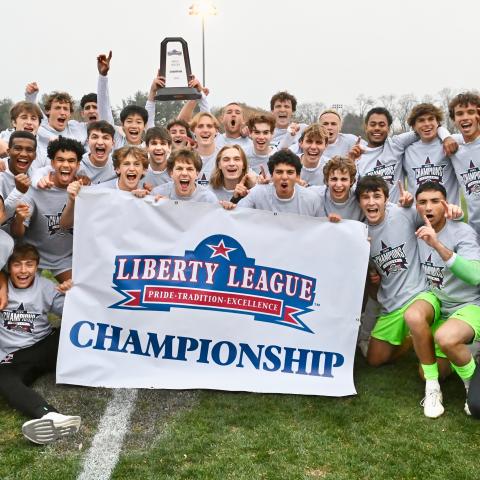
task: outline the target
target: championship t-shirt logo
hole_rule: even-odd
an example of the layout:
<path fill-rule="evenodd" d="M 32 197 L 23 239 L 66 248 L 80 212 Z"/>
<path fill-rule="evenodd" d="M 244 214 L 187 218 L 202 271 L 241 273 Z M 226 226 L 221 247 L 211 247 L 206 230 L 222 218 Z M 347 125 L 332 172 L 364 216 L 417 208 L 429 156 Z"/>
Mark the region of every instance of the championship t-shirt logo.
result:
<path fill-rule="evenodd" d="M 460 176 L 465 186 L 466 193 L 469 195 L 473 193 L 480 193 L 480 169 L 474 165 L 473 161 L 471 159 L 469 169 L 465 172 L 461 173 Z"/>
<path fill-rule="evenodd" d="M 286 326 L 313 333 L 310 328 L 298 317 L 311 310 L 315 295 L 316 279 L 297 272 L 292 272 L 268 266 L 256 265 L 254 258 L 249 258 L 238 241 L 228 235 L 213 235 L 200 242 L 194 250 L 186 250 L 182 256 L 158 255 L 135 256 L 131 255 L 116 257 L 113 278 L 114 289 L 125 297 L 109 308 L 168 311 L 172 308 L 203 309 L 224 312 L 235 312 L 249 316 L 253 316 L 255 320 Z"/>
<path fill-rule="evenodd" d="M 203 186 L 208 186 L 209 182 L 209 181 L 206 176 L 204 172 L 197 180 L 197 184 Z"/>
<path fill-rule="evenodd" d="M 381 242 L 382 249 L 379 254 L 372 257 L 372 258 L 375 263 L 383 273 L 387 276 L 393 273 L 398 272 L 402 270 L 406 270 L 408 263 L 403 248 L 405 244 L 402 244 L 398 246 L 392 247 L 387 246 L 382 240 Z"/>
<path fill-rule="evenodd" d="M 442 183 L 443 181 L 443 176 L 446 165 L 436 165 L 432 164 L 428 156 L 427 157 L 424 164 L 419 167 L 414 167 L 413 169 L 415 174 L 416 184 L 419 185 L 428 181 L 432 181 Z"/>
<path fill-rule="evenodd" d="M 65 205 L 60 212 L 52 214 L 44 214 L 44 216 L 47 220 L 47 228 L 50 235 L 58 234 L 59 235 L 65 235 L 66 232 L 73 233 L 73 229 L 71 228 L 64 230 L 60 229 L 60 218 L 64 209 L 66 205 Z"/>
<path fill-rule="evenodd" d="M 421 264 L 426 275 L 427 282 L 430 288 L 434 288 L 441 289 L 443 286 L 443 279 L 444 281 L 443 271 L 445 267 L 441 266 L 437 266 L 432 263 L 431 254 L 427 258 L 424 263 L 423 261 Z"/>
<path fill-rule="evenodd" d="M 387 183 L 393 185 L 394 182 L 395 164 L 386 165 L 382 164 L 378 159 L 376 165 L 371 171 L 365 175 L 373 176 L 374 175 L 382 177 Z"/>
<path fill-rule="evenodd" d="M 40 314 L 26 311 L 22 302 L 16 310 L 2 310 L 3 320 L 3 324 L 4 328 L 14 331 L 19 331 L 27 333 L 32 333 L 33 331 L 35 319 L 40 316 Z"/>

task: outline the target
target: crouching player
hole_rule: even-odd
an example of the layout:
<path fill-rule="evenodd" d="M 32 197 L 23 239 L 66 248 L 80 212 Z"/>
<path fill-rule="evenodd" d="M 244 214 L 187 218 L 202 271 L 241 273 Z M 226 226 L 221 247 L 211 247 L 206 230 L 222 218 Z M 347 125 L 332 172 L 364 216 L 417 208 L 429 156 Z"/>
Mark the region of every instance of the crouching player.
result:
<path fill-rule="evenodd" d="M 0 324 L 0 393 L 11 406 L 33 419 L 23 424 L 22 431 L 26 438 L 37 444 L 45 444 L 78 431 L 81 421 L 80 416 L 70 416 L 61 414 L 38 393 L 28 386 L 42 375 L 55 370 L 59 338 L 59 331 L 52 328 L 47 317 L 49 311 L 61 316 L 64 302 L 64 294 L 71 286 L 71 279 L 55 287 L 51 281 L 38 275 L 39 255 L 35 247 L 28 244 L 15 247 L 8 261 L 9 279 L 9 297 L 7 307 L 1 311 L 3 320 Z"/>
<path fill-rule="evenodd" d="M 423 402 L 425 417 L 436 418 L 443 413 L 440 388 L 438 383 L 439 371 L 435 355 L 432 330 L 431 326 L 440 316 L 440 302 L 433 293 L 426 291 L 427 287 L 420 263 L 417 238 L 415 234 L 418 221 L 415 210 L 388 203 L 389 189 L 384 179 L 378 176 L 364 176 L 357 184 L 356 195 L 366 218 L 371 243 L 370 252 L 370 260 L 380 275 L 381 281 L 377 297 L 382 306 L 382 311 L 372 332 L 368 349 L 367 360 L 370 365 L 377 366 L 393 361 L 402 353 L 402 347 L 410 330 L 414 348 L 426 380 L 425 395 Z M 462 215 L 458 206 L 453 213 L 457 216 Z"/>
<path fill-rule="evenodd" d="M 452 367 L 463 381 L 468 395 L 470 382 L 475 370 L 475 362 L 466 344 L 480 340 L 480 291 L 478 287 L 480 283 L 480 249 L 475 231 L 466 223 L 448 221 L 445 217 L 445 209 L 447 194 L 445 189 L 441 184 L 434 182 L 426 182 L 419 187 L 416 193 L 416 203 L 418 212 L 426 224 L 417 230 L 417 237 L 421 240 L 419 244 L 420 258 L 430 289 L 441 302 L 442 323 L 435 334 L 435 341 L 442 351 L 437 353 L 437 357 L 446 355 Z M 465 402 L 465 413 L 470 414 L 468 404 Z M 441 393 L 437 399 L 441 406 L 442 398 Z M 480 405 L 475 405 L 476 412 L 480 411 Z"/>

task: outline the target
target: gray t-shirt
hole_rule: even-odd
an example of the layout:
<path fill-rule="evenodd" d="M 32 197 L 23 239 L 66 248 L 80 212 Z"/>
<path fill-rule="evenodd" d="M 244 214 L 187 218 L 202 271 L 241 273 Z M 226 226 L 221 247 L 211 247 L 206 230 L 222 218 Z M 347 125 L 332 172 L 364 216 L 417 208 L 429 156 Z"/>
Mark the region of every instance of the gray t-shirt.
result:
<path fill-rule="evenodd" d="M 357 140 L 356 136 L 351 134 L 339 133 L 334 143 L 328 144 L 325 150 L 322 155 L 322 159 L 324 163 L 335 156 L 346 156 L 350 150 L 355 144 Z M 364 141 L 362 141 L 362 145 L 366 145 Z"/>
<path fill-rule="evenodd" d="M 260 174 L 262 165 L 266 174 L 269 178 L 268 161 L 271 155 L 276 152 L 276 148 L 272 147 L 270 153 L 264 155 L 260 155 L 255 152 L 253 145 L 246 149 L 245 148 L 245 152 L 247 159 L 249 167 L 252 170 L 257 174 Z"/>
<path fill-rule="evenodd" d="M 323 169 L 326 162 L 322 156 L 319 160 L 317 167 L 309 168 L 302 166 L 300 177 L 302 180 L 306 181 L 309 186 L 325 186 L 324 180 Z"/>
<path fill-rule="evenodd" d="M 218 200 L 219 201 L 229 201 L 233 198 L 234 190 L 227 190 L 225 187 L 215 188 L 214 189 L 212 185 L 209 185 L 209 190 L 213 193 L 214 193 Z"/>
<path fill-rule="evenodd" d="M 142 186 L 144 183 L 152 185 L 155 187 L 167 183 L 172 182 L 172 179 L 168 173 L 167 168 L 160 172 L 152 170 L 149 166 L 149 168 L 144 176 L 141 181 Z"/>
<path fill-rule="evenodd" d="M 219 149 L 215 147 L 215 151 L 212 154 L 204 156 L 200 155 L 202 162 L 202 168 L 198 175 L 197 184 L 204 187 L 208 187 L 210 178 L 213 171 L 215 167 L 216 157 L 218 153 Z"/>
<path fill-rule="evenodd" d="M 462 187 L 465 198 L 467 202 L 468 214 L 468 222 L 480 236 L 480 136 L 477 139 L 472 142 L 464 144 L 460 144 L 457 153 L 451 156 L 452 162 L 458 181 Z"/>
<path fill-rule="evenodd" d="M 53 282 L 37 275 L 32 285 L 24 289 L 15 288 L 11 281 L 8 282 L 8 306 L 1 311 L 0 324 L 0 362 L 10 353 L 32 346 L 47 336 L 53 330 L 46 316 L 50 311 L 60 316 L 62 314 L 65 295 L 56 290 Z"/>
<path fill-rule="evenodd" d="M 449 317 L 457 310 L 469 304 L 480 305 L 480 288 L 466 283 L 454 275 L 441 258 L 437 251 L 419 238 L 418 242 L 421 263 L 424 270 L 429 288 L 441 300 L 441 311 L 443 317 Z M 443 229 L 437 233 L 438 240 L 446 247 L 464 258 L 471 260 L 480 260 L 480 247 L 477 240 L 477 235 L 473 228 L 463 222 L 447 221 Z"/>
<path fill-rule="evenodd" d="M 4 268 L 12 252 L 14 246 L 14 242 L 12 238 L 9 234 L 2 230 L 0 230 L 0 270 Z"/>
<path fill-rule="evenodd" d="M 77 175 L 84 175 L 91 179 L 92 184 L 96 184 L 103 183 L 112 179 L 117 178 L 117 175 L 114 168 L 112 159 L 110 157 L 104 166 L 100 167 L 94 165 L 91 161 L 89 157 L 89 153 L 85 153 L 82 158 Z"/>
<path fill-rule="evenodd" d="M 218 134 L 215 138 L 215 143 L 218 150 L 220 150 L 223 146 L 228 145 L 232 145 L 236 144 L 240 146 L 244 150 L 249 147 L 253 143 L 249 137 L 243 137 L 233 138 L 227 137 L 225 133 L 221 133 L 223 134 Z"/>
<path fill-rule="evenodd" d="M 73 238 L 71 229 L 66 230 L 60 229 L 59 222 L 62 211 L 65 207 L 68 195 L 66 189 L 61 189 L 54 187 L 50 189 L 41 190 L 31 186 L 22 200 L 30 206 L 31 216 L 24 222 L 27 227 L 24 238 L 25 243 L 30 243 L 36 247 L 40 254 L 40 268 L 55 270 L 67 270 L 71 268 L 72 254 L 72 242 Z"/>
<path fill-rule="evenodd" d="M 368 225 L 368 231 L 370 239 L 370 259 L 381 277 L 381 282 L 378 294 L 378 300 L 381 304 L 383 313 L 389 313 L 401 307 L 416 295 L 426 289 L 426 283 L 419 259 L 417 239 L 415 233 L 418 220 L 415 209 L 399 207 L 388 202 L 384 219 L 379 225 Z"/>
<path fill-rule="evenodd" d="M 350 190 L 348 199 L 342 203 L 333 201 L 330 194 L 330 190 L 326 185 L 317 187 L 315 186 L 309 188 L 309 190 L 314 192 L 321 197 L 324 208 L 325 216 L 327 216 L 332 213 L 338 214 L 344 219 L 363 221 L 364 219 L 364 215 L 357 201 L 353 190 Z"/>
<path fill-rule="evenodd" d="M 387 138 L 384 145 L 372 148 L 364 145 L 364 152 L 357 161 L 357 169 L 359 177 L 367 175 L 377 175 L 382 177 L 386 182 L 390 191 L 389 200 L 394 203 L 399 200 L 398 180 L 403 181 L 402 160 L 404 152 L 407 147 L 418 139 L 418 137 L 415 132 L 409 132 Z"/>
<path fill-rule="evenodd" d="M 447 202 L 459 205 L 459 185 L 451 162 L 449 158 L 445 156 L 443 149 L 443 145 L 439 138 L 435 139 L 427 143 L 420 140 L 412 144 L 406 148 L 403 162 L 403 166 L 407 179 L 407 185 L 408 191 L 414 195 L 420 185 L 428 181 L 433 181 L 441 183 L 445 186 L 447 193 Z"/>
<path fill-rule="evenodd" d="M 172 200 L 178 200 L 199 202 L 214 203 L 218 203 L 218 200 L 215 194 L 209 189 L 198 185 L 194 192 L 191 196 L 178 196 L 175 190 L 174 182 L 170 182 L 161 185 L 153 189 L 151 193 L 153 195 L 161 195 L 166 197 Z"/>
<path fill-rule="evenodd" d="M 277 196 L 274 185 L 270 183 L 271 184 L 257 185 L 252 188 L 247 196 L 242 199 L 238 204 L 239 207 L 243 207 L 266 210 L 274 212 L 292 213 L 300 215 L 319 217 L 325 216 L 323 207 L 321 197 L 308 189 L 295 184 L 294 195 L 288 199 L 281 199 Z"/>

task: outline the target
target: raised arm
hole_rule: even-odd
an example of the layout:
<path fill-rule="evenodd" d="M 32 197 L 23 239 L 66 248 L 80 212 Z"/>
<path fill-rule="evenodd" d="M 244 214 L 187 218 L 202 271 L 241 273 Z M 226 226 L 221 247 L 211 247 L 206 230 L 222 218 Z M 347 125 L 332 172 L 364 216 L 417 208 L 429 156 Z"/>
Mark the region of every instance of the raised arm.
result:
<path fill-rule="evenodd" d="M 78 194 L 82 186 L 82 181 L 74 181 L 68 185 L 67 189 L 68 197 L 67 202 L 60 218 L 59 223 L 60 228 L 67 229 L 73 227 L 74 223 L 74 213 L 75 201 Z"/>
<path fill-rule="evenodd" d="M 159 89 L 165 87 L 165 78 L 160 75 L 160 71 L 159 69 L 156 76 L 153 80 L 149 92 L 145 107 L 148 113 L 148 118 L 146 128 L 147 129 L 151 128 L 155 126 L 155 122 L 156 108 L 155 97 Z"/>
<path fill-rule="evenodd" d="M 185 121 L 189 123 L 193 115 L 194 110 L 197 105 L 199 106 L 200 112 L 205 113 L 203 112 L 210 113 L 210 109 L 207 98 L 207 94 L 209 93 L 208 89 L 204 88 L 196 77 L 192 75 L 189 81 L 188 86 L 194 88 L 198 90 L 202 96 L 199 100 L 189 100 L 185 103 L 180 112 L 177 118 Z"/>
<path fill-rule="evenodd" d="M 97 55 L 97 69 L 99 74 L 97 88 L 97 106 L 100 120 L 105 120 L 114 126 L 114 123 L 109 96 L 108 81 L 108 74 L 110 67 L 110 63 L 112 56 L 112 51 L 109 51 L 108 56 L 104 54 Z"/>

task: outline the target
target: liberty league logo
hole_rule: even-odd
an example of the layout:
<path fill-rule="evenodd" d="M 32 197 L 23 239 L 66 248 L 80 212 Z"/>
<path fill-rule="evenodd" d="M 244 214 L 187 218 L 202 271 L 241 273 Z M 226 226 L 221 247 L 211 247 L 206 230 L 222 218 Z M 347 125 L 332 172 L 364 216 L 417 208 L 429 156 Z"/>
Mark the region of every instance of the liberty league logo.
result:
<path fill-rule="evenodd" d="M 288 271 L 269 266 L 257 265 L 254 258 L 249 258 L 240 243 L 231 236 L 217 234 L 205 238 L 192 250 L 187 250 L 181 256 L 149 255 L 145 256 L 123 255 L 116 257 L 113 278 L 114 289 L 125 298 L 109 308 L 123 309 L 169 311 L 173 308 L 200 309 L 224 312 L 235 312 L 262 322 L 267 322 L 313 333 L 300 316 L 312 310 L 315 293 L 316 279 L 297 272 Z"/>

